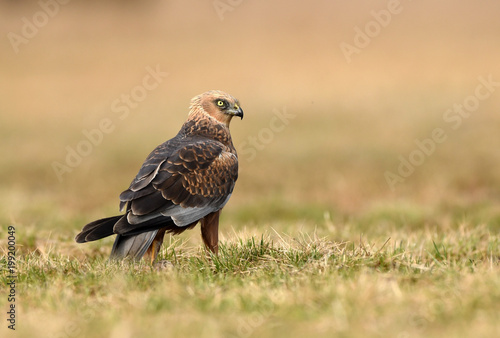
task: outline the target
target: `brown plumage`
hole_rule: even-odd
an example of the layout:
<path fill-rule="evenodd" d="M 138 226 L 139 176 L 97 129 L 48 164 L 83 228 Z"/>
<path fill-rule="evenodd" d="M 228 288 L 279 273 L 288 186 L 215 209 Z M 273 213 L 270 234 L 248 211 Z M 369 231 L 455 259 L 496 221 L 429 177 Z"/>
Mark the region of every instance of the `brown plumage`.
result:
<path fill-rule="evenodd" d="M 102 219 L 87 224 L 75 238 L 78 243 L 93 241 L 117 233 L 110 257 L 117 260 L 128 257 L 138 260 L 145 256 L 153 263 L 162 244 L 165 233 L 177 234 L 194 227 L 200 220 L 202 237 L 206 247 L 217 255 L 218 251 L 218 228 L 220 212 L 229 199 L 238 176 L 238 159 L 229 130 L 229 124 L 233 116 L 243 117 L 243 112 L 235 98 L 221 91 L 208 91 L 192 99 L 188 118 L 177 135 L 159 146 L 148 156 L 128 189 L 120 194 L 120 211 L 126 206 L 126 214 Z"/>

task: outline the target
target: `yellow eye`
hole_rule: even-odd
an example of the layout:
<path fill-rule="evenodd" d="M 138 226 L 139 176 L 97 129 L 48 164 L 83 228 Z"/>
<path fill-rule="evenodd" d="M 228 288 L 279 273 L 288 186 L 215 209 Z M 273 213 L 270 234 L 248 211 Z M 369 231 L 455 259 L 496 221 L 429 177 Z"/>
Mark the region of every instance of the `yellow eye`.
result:
<path fill-rule="evenodd" d="M 217 104 L 219 107 L 224 107 L 225 105 L 224 101 L 220 100 L 219 101 L 218 99 Z"/>

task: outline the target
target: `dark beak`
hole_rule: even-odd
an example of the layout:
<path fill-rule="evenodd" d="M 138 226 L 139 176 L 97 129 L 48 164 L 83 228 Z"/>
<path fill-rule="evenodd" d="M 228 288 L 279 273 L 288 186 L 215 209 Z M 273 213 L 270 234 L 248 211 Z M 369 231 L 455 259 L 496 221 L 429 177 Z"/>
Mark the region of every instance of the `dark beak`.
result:
<path fill-rule="evenodd" d="M 239 107 L 236 111 L 234 115 L 235 116 L 237 116 L 241 118 L 242 121 L 244 115 L 243 110 Z"/>
<path fill-rule="evenodd" d="M 244 114 L 242 109 L 241 108 L 238 103 L 235 103 L 231 108 L 227 110 L 227 113 L 233 116 L 236 116 L 241 118 L 242 120 Z"/>

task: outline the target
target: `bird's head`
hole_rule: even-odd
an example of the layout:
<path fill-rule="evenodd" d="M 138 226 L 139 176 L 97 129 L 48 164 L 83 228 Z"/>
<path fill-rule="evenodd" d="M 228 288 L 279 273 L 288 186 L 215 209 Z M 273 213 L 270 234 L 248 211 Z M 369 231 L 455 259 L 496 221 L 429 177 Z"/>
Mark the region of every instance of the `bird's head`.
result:
<path fill-rule="evenodd" d="M 195 97 L 191 100 L 190 111 L 190 115 L 201 111 L 201 112 L 214 118 L 219 122 L 229 126 L 232 117 L 236 116 L 243 119 L 243 111 L 239 105 L 239 101 L 227 93 L 217 90 L 211 90 Z"/>

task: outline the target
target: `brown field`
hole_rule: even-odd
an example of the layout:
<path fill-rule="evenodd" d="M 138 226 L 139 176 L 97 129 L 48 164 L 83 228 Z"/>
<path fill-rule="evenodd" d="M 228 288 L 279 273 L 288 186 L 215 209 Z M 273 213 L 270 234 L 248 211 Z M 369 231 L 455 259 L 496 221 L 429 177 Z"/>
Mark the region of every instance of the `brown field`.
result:
<path fill-rule="evenodd" d="M 391 249 L 404 242 L 412 255 L 433 247 L 433 240 L 460 245 L 462 236 L 477 238 L 479 244 L 465 244 L 485 259 L 479 274 L 451 271 L 443 278 L 395 275 L 368 267 L 346 282 L 334 272 L 321 283 L 340 283 L 329 298 L 315 290 L 319 287 L 299 281 L 275 292 L 291 297 L 292 291 L 303 294 L 289 303 L 263 292 L 274 306 L 274 319 L 289 326 L 280 333 L 287 335 L 393 336 L 400 337 L 482 334 L 489 337 L 499 333 L 500 293 L 499 241 L 500 219 L 500 4 L 493 1 L 401 1 L 384 25 L 377 24 L 371 11 L 387 13 L 388 1 L 349 3 L 343 1 L 289 2 L 239 2 L 219 16 L 211 1 L 134 1 L 88 2 L 75 0 L 57 7 L 57 12 L 17 45 L 12 43 L 12 33 L 22 37 L 27 19 L 31 24 L 44 18 L 39 2 L 0 2 L 0 96 L 0 221 L 2 225 L 2 249 L 6 241 L 8 224 L 16 227 L 20 269 L 18 334 L 32 335 L 41 317 L 47 322 L 47 337 L 59 336 L 64 324 L 60 318 L 77 318 L 75 304 L 89 302 L 104 312 L 95 325 L 82 321 L 78 335 L 117 336 L 127 331 L 152 333 L 162 329 L 161 322 L 150 323 L 146 309 L 135 312 L 141 319 L 117 328 L 127 318 L 111 298 L 94 299 L 91 293 L 44 291 L 45 304 L 39 304 L 37 289 L 22 286 L 23 281 L 31 285 L 29 256 L 42 266 L 49 255 L 72 261 L 90 273 L 93 260 L 105 258 L 113 239 L 80 246 L 71 240 L 86 222 L 118 212 L 118 194 L 128 186 L 149 151 L 175 134 L 186 117 L 190 98 L 209 89 L 223 89 L 239 99 L 245 112 L 245 119 L 232 121 L 231 131 L 240 156 L 240 179 L 222 217 L 221 236 L 229 244 L 264 234 L 273 240 L 310 236 L 340 243 L 368 243 L 374 254 L 388 238 Z M 229 317 L 240 323 L 246 315 L 243 305 L 232 308 L 231 302 L 241 291 L 251 299 L 267 285 L 249 283 L 248 289 L 232 284 L 226 289 L 229 303 L 210 314 L 211 305 L 182 306 L 191 319 L 169 319 L 170 325 L 180 324 L 170 333 L 212 336 L 246 336 L 239 325 L 219 324 Z M 451 305 L 426 325 L 393 323 L 390 316 L 411 313 L 413 305 L 433 301 L 447 290 L 451 293 L 475 294 L 461 303 L 475 304 L 458 313 Z M 340 47 L 342 43 L 354 44 L 356 27 L 377 29 L 366 45 L 350 56 L 349 63 Z M 180 249 L 184 255 L 200 255 L 199 229 L 182 234 Z M 419 164 L 391 190 L 385 176 L 387 171 L 400 175 L 401 157 Z M 398 307 L 383 300 L 384 290 L 370 289 L 371 282 L 390 280 L 384 287 L 400 290 Z M 167 73 L 153 90 L 139 90 L 150 68 Z M 132 93 L 144 93 L 125 114 L 112 106 Z M 110 131 L 83 146 L 86 134 L 99 127 L 103 120 L 111 122 Z M 278 336 L 281 330 L 266 321 L 252 336 Z M 192 282 L 186 275 L 173 283 L 177 297 L 193 295 L 183 287 Z M 86 155 L 67 163 L 68 149 L 77 150 L 79 145 Z M 139 304 L 142 290 L 134 290 L 125 304 Z M 401 285 L 403 279 L 424 278 L 415 288 Z M 64 275 L 55 278 L 54 288 L 65 290 Z M 322 296 L 328 298 L 328 314 L 320 315 Z M 176 313 L 168 307 L 153 311 L 157 316 Z M 56 174 L 54 162 L 67 166 L 70 171 Z M 312 266 L 300 277 L 306 280 L 317 271 Z M 342 298 L 341 315 L 337 310 L 334 294 Z M 418 151 L 418 141 L 427 145 L 428 155 Z M 192 286 L 197 296 L 202 284 L 198 279 Z M 57 305 L 58 301 L 71 307 L 67 314 Z M 2 290 L 0 302 L 2 309 L 8 306 Z M 1 336 L 8 331 L 2 316 Z M 429 140 L 438 132 L 440 144 Z M 43 287 L 51 289 L 49 276 Z M 490 88 L 481 84 L 490 77 Z M 330 328 L 331 322 L 340 323 L 336 329 Z M 204 334 L 201 322 L 209 327 Z"/>

